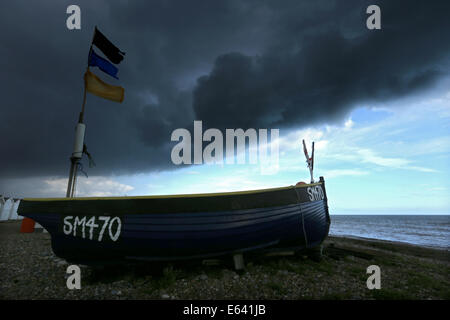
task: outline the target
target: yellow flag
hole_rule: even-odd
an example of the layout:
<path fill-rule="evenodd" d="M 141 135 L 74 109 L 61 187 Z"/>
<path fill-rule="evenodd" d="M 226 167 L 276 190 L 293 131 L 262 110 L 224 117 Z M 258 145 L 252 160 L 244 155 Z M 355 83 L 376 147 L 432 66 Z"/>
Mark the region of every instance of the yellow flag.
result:
<path fill-rule="evenodd" d="M 124 98 L 124 88 L 117 86 L 111 85 L 104 82 L 94 74 L 88 70 L 87 70 L 84 76 L 85 82 L 86 90 L 97 96 L 118 102 L 122 102 Z"/>

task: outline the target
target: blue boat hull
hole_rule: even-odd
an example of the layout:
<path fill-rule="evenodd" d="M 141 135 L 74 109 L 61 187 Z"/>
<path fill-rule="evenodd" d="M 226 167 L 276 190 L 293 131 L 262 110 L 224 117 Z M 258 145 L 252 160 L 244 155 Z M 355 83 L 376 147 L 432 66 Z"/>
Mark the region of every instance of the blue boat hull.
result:
<path fill-rule="evenodd" d="M 162 261 L 210 257 L 239 252 L 244 252 L 279 245 L 294 246 L 300 248 L 312 248 L 321 244 L 328 234 L 330 221 L 324 183 L 322 179 L 320 184 L 310 185 L 314 188 L 320 187 L 324 193 L 312 197 L 307 185 L 298 188 L 292 187 L 241 194 L 232 193 L 219 195 L 221 205 L 213 206 L 211 211 L 195 211 L 195 203 L 192 203 L 191 212 L 169 212 L 178 210 L 166 206 L 155 209 L 159 204 L 150 200 L 142 204 L 143 199 L 133 198 L 134 202 L 122 202 L 129 199 L 119 198 L 113 208 L 98 204 L 102 199 L 88 200 L 90 205 L 85 207 L 80 203 L 62 206 L 54 200 L 48 202 L 44 205 L 45 201 L 33 199 L 22 201 L 19 213 L 40 223 L 51 234 L 53 251 L 58 256 L 74 263 L 87 264 L 103 264 L 129 260 Z M 210 195 L 203 197 L 194 197 L 200 208 L 204 202 L 211 201 Z M 260 206 L 253 208 L 245 200 L 261 198 Z M 180 197 L 170 202 L 189 201 Z M 85 209 L 92 207 L 97 210 Z M 147 205 L 149 213 L 145 212 Z"/>

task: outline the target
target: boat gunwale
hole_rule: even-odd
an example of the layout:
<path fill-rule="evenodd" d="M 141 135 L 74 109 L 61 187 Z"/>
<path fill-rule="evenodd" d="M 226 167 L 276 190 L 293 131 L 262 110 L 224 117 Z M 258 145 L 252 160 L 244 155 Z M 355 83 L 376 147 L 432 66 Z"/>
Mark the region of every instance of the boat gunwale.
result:
<path fill-rule="evenodd" d="M 276 191 L 308 187 L 313 186 L 320 185 L 324 183 L 320 181 L 318 182 L 298 185 L 294 185 L 283 187 L 241 191 L 210 193 L 188 194 L 160 195 L 138 196 L 128 196 L 106 197 L 94 197 L 52 198 L 25 198 L 21 200 L 24 201 L 42 202 L 51 201 L 74 201 L 72 200 L 81 201 L 106 200 L 122 200 L 145 199 L 159 199 L 182 198 L 196 198 L 207 197 L 224 196 L 228 196 L 248 194 L 253 194 Z"/>

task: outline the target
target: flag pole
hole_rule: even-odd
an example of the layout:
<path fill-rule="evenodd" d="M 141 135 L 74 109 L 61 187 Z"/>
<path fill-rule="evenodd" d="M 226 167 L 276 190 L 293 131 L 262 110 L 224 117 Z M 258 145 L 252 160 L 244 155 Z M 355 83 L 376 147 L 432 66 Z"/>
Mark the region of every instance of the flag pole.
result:
<path fill-rule="evenodd" d="M 70 198 L 74 197 L 76 184 L 77 173 L 78 169 L 78 165 L 83 153 L 85 126 L 83 122 L 84 118 L 84 114 L 86 101 L 87 92 L 86 87 L 86 80 L 84 80 L 84 88 L 82 108 L 79 117 L 76 129 L 74 151 L 70 158 L 71 164 L 70 169 L 67 189 L 66 193 L 66 197 Z M 92 49 L 92 45 L 96 30 L 96 27 L 95 27 L 90 46 L 86 71 L 86 73 L 89 69 L 89 61 Z"/>

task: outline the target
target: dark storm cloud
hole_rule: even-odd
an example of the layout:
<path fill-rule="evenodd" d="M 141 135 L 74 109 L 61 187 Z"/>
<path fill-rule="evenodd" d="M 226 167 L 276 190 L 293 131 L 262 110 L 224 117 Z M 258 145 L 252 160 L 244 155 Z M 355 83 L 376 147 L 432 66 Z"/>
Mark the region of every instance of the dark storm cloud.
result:
<path fill-rule="evenodd" d="M 327 9 L 313 17 L 318 27 L 316 32 L 303 32 L 304 25 L 285 23 L 280 16 L 280 31 L 281 37 L 275 49 L 253 56 L 237 52 L 227 53 L 218 57 L 210 74 L 200 78 L 194 92 L 194 109 L 198 118 L 208 120 L 207 125 L 213 127 L 292 127 L 338 119 L 357 103 L 383 101 L 408 94 L 426 88 L 441 76 L 448 72 L 449 37 L 444 30 L 449 30 L 450 24 L 446 16 L 450 7 L 446 4 L 419 2 L 379 2 L 382 12 L 382 31 L 370 31 L 364 27 L 366 5 L 360 6 L 349 6 L 337 6 L 333 8 L 333 18 Z M 354 26 L 355 34 L 343 31 L 343 21 L 350 16 L 358 12 L 360 29 Z"/>
<path fill-rule="evenodd" d="M 88 172 L 93 175 L 130 173 L 174 168 L 170 161 L 170 133 L 177 128 L 190 128 L 194 120 L 204 120 L 204 127 L 232 128 L 269 127 L 289 128 L 314 123 L 336 121 L 357 103 L 385 100 L 416 92 L 428 87 L 448 70 L 449 39 L 448 4 L 435 2 L 394 1 L 378 2 L 382 11 L 382 31 L 368 31 L 365 26 L 365 10 L 371 2 L 351 1 L 189 1 L 41 1 L 5 1 L 0 4 L 0 28 L 2 35 L 0 62 L 2 73 L 2 101 L 0 105 L 0 134 L 3 142 L 0 159 L 0 177 L 67 175 L 75 125 L 82 100 L 82 80 L 94 24 L 127 54 L 119 67 L 119 82 L 95 70 L 105 81 L 125 86 L 125 102 L 119 104 L 88 95 L 86 114 L 86 142 L 98 165 Z M 80 4 L 82 15 L 82 31 L 70 31 L 65 27 L 66 9 L 69 4 Z"/>

